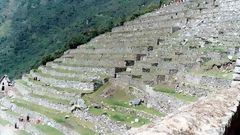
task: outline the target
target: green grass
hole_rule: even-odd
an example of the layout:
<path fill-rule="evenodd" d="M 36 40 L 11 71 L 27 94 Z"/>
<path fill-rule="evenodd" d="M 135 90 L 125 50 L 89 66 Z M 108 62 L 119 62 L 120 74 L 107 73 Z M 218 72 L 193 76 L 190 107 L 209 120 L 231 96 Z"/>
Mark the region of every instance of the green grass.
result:
<path fill-rule="evenodd" d="M 56 121 L 56 122 L 79 132 L 80 134 L 87 135 L 95 134 L 96 133 L 92 130 L 91 129 L 95 128 L 94 127 L 92 123 L 82 120 L 79 119 L 72 115 L 72 114 L 61 112 L 58 111 L 53 109 L 47 108 L 46 107 L 31 103 L 24 100 L 19 99 L 15 99 L 14 102 L 16 105 L 21 107 L 29 109 L 29 110 L 37 112 L 42 114 Z M 66 115 L 68 115 L 71 117 L 67 119 L 65 119 L 65 117 Z"/>
<path fill-rule="evenodd" d="M 83 72 L 79 71 L 70 70 L 58 68 L 53 68 L 55 69 L 51 68 L 54 70 L 58 72 L 63 73 L 78 74 L 83 74 Z M 91 72 L 93 73 L 88 73 L 89 76 L 90 74 L 94 76 L 95 75 L 99 75 L 99 76 L 104 78 L 105 77 L 109 77 L 109 74 L 100 72 Z"/>
<path fill-rule="evenodd" d="M 128 126 L 135 127 L 139 127 L 145 124 L 146 124 L 150 123 L 150 121 L 146 119 L 139 117 L 135 115 L 130 115 L 119 112 L 115 112 L 111 111 L 109 112 L 108 113 L 108 114 L 110 117 L 112 119 L 116 121 L 117 121 L 127 124 Z M 136 122 L 132 123 L 135 119 L 139 119 L 139 122 Z"/>
<path fill-rule="evenodd" d="M 5 120 L 2 118 L 0 118 L 0 124 L 3 126 L 9 125 L 11 123 L 9 121 Z"/>
<path fill-rule="evenodd" d="M 89 106 L 93 103 L 103 103 L 104 106 L 108 106 L 100 109 L 98 109 L 91 107 L 89 108 L 89 112 L 90 112 L 96 115 L 102 115 L 104 114 L 111 118 L 112 120 L 117 121 L 132 127 L 138 127 L 150 122 L 149 120 L 144 118 L 139 117 L 138 118 L 136 113 L 139 111 L 142 111 L 150 114 L 159 116 L 163 116 L 163 114 L 151 108 L 147 108 L 146 106 L 142 105 L 135 107 L 129 106 L 129 102 L 130 100 L 137 98 L 126 93 L 124 89 L 118 88 L 112 88 L 112 85 L 109 83 L 107 83 L 101 87 L 95 92 L 91 94 L 88 94 L 83 97 Z M 119 112 L 115 111 L 117 107 L 123 107 L 127 109 L 129 108 L 133 109 L 133 113 L 128 113 L 123 111 Z M 109 97 L 105 98 L 101 97 L 100 95 L 101 95 L 109 89 L 115 89 Z M 137 118 L 140 120 L 136 123 L 131 123 Z"/>
<path fill-rule="evenodd" d="M 42 87 L 46 88 L 47 89 L 54 89 L 60 92 L 65 92 L 79 94 L 83 93 L 79 90 L 71 88 L 63 88 L 52 86 L 46 86 L 46 84 L 40 81 L 34 81 L 30 76 L 28 80 L 34 84 L 39 85 Z"/>
<path fill-rule="evenodd" d="M 17 135 L 31 135 L 31 134 L 23 130 L 18 130 L 17 133 Z"/>
<path fill-rule="evenodd" d="M 91 81 L 91 79 L 81 78 L 83 77 L 79 78 L 75 77 L 59 76 L 55 76 L 48 74 L 44 73 L 40 70 L 36 70 L 36 74 L 37 73 L 41 76 L 47 78 L 53 78 L 59 80 L 63 80 L 74 81 L 89 82 Z"/>
<path fill-rule="evenodd" d="M 36 124 L 36 128 L 41 131 L 47 135 L 64 135 L 64 134 L 60 132 L 60 131 L 56 129 L 46 125 L 42 125 L 38 124 L 37 126 Z"/>
<path fill-rule="evenodd" d="M 174 97 L 181 100 L 189 102 L 193 102 L 197 100 L 197 98 L 193 96 L 181 94 L 182 93 L 177 93 L 174 89 L 166 86 L 160 85 L 156 86 L 154 88 L 155 91 L 164 93 Z"/>
<path fill-rule="evenodd" d="M 144 112 L 147 113 L 154 115 L 160 116 L 164 116 L 164 114 L 152 108 L 148 108 L 145 106 L 144 105 L 136 106 L 135 107 L 130 105 L 129 104 L 130 99 L 128 100 L 120 100 L 117 98 L 112 98 L 104 100 L 104 102 L 110 105 L 123 107 L 128 108 L 130 108 L 136 110 L 136 111 L 139 110 Z"/>
<path fill-rule="evenodd" d="M 50 97 L 46 95 L 40 95 L 31 93 L 30 95 L 33 97 L 38 98 L 44 99 L 49 101 L 53 103 L 58 103 L 56 104 L 60 103 L 65 105 L 69 105 L 70 101 L 67 100 L 54 97 Z"/>
<path fill-rule="evenodd" d="M 28 86 L 27 82 L 23 80 L 19 79 L 21 80 L 17 80 L 15 81 L 24 85 L 24 86 Z"/>
<path fill-rule="evenodd" d="M 162 117 L 166 115 L 165 114 L 156 110 L 152 108 L 147 108 L 146 106 L 142 105 L 134 107 L 134 109 L 140 110 L 150 114 L 155 115 Z"/>
<path fill-rule="evenodd" d="M 145 124 L 147 124 L 151 122 L 147 119 L 136 116 L 136 114 L 130 114 L 122 112 L 112 111 L 114 110 L 111 110 L 115 108 L 109 109 L 103 109 L 89 108 L 89 112 L 90 112 L 96 115 L 104 115 L 102 114 L 107 115 L 111 119 L 115 121 L 120 122 L 127 125 L 131 127 L 139 127 Z M 131 122 L 135 120 L 135 119 L 139 119 L 139 122 L 135 122 L 133 123 Z"/>

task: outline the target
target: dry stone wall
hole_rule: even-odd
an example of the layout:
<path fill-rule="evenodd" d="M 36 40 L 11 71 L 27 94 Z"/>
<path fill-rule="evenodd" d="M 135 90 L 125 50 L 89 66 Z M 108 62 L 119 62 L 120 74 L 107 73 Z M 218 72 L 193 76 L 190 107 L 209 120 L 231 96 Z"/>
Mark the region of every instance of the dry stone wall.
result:
<path fill-rule="evenodd" d="M 182 107 L 177 113 L 174 113 L 164 118 L 161 122 L 157 122 L 153 124 L 137 129 L 130 131 L 129 134 L 147 135 L 150 134 L 152 135 L 157 134 L 167 134 L 176 135 L 180 134 L 211 135 L 216 135 L 223 134 L 225 130 L 225 127 L 229 125 L 232 117 L 236 112 L 239 105 L 240 98 L 239 94 L 240 90 L 239 88 L 233 88 L 226 90 L 224 90 L 215 95 L 213 95 L 207 98 L 203 98 L 194 104 L 186 107 Z"/>

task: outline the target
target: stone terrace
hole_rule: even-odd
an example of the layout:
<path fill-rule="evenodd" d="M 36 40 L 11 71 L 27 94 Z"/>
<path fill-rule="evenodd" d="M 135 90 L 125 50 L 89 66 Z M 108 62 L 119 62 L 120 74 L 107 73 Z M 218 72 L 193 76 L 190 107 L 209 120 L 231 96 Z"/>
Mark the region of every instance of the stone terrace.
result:
<path fill-rule="evenodd" d="M 168 124 L 171 125 L 171 120 L 182 121 L 174 117 L 182 114 L 175 112 L 179 109 L 188 112 L 183 115 L 191 115 L 197 112 L 205 112 L 205 104 L 200 108 L 190 104 L 200 98 L 196 105 L 202 105 L 206 96 L 218 93 L 222 95 L 219 103 L 228 104 L 224 100 L 230 96 L 234 99 L 237 94 L 233 95 L 239 89 L 230 89 L 227 93 L 226 91 L 218 92 L 222 89 L 229 89 L 232 77 L 231 76 L 238 51 L 240 47 L 239 42 L 239 7 L 240 1 L 236 0 L 189 0 L 182 3 L 174 3 L 151 13 L 146 14 L 134 20 L 127 22 L 122 26 L 115 28 L 110 32 L 101 35 L 93 39 L 89 42 L 74 49 L 66 51 L 63 56 L 38 68 L 23 76 L 21 80 L 17 80 L 15 87 L 18 91 L 17 96 L 12 99 L 8 98 L 3 98 L 1 102 L 2 106 L 9 109 L 12 113 L 8 113 L 0 112 L 4 114 L 7 121 L 17 121 L 18 116 L 29 114 L 34 118 L 42 117 L 45 128 L 52 129 L 63 134 L 95 134 L 99 133 L 104 134 L 112 133 L 119 134 L 125 134 L 129 129 L 138 127 L 148 123 L 153 122 L 158 118 L 160 122 L 164 114 L 168 116 L 160 124 L 156 123 L 153 127 L 146 126 L 138 130 L 129 131 L 134 134 L 143 130 L 143 133 L 160 133 L 153 128 L 169 127 L 165 123 L 169 117 L 170 119 Z M 88 109 L 77 111 L 71 113 L 72 106 L 69 104 L 79 99 L 84 99 Z M 46 134 L 37 125 L 33 124 L 25 129 L 27 133 Z M 144 99 L 144 104 L 139 107 L 130 107 L 128 104 L 129 100 L 136 99 Z M 210 98 L 205 102 L 213 104 L 216 99 Z M 192 117 L 185 121 L 199 119 Z M 174 130 L 169 134 L 178 134 Z M 212 116 L 219 112 L 212 111 Z M 183 125 L 188 131 L 188 125 Z M 229 106 L 223 106 L 226 110 Z M 218 110 L 217 102 L 216 104 L 216 110 Z"/>

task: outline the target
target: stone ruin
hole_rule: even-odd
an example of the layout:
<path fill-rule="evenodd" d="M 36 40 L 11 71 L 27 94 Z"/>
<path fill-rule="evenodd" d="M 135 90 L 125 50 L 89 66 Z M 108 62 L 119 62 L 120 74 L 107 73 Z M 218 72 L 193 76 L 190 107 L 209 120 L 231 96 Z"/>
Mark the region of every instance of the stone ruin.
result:
<path fill-rule="evenodd" d="M 41 117 L 43 120 L 40 122 L 65 134 L 81 134 L 75 128 L 59 123 L 51 116 L 30 106 L 31 104 L 53 110 L 52 112 L 64 113 L 66 119 L 73 117 L 82 122 L 82 126 L 99 134 L 161 134 L 227 134 L 240 132 L 233 125 L 238 122 L 239 103 L 240 59 L 237 59 L 239 50 L 239 9 L 240 0 L 187 0 L 174 2 L 159 9 L 153 12 L 145 14 L 134 20 L 124 23 L 124 25 L 112 29 L 112 31 L 96 37 L 89 42 L 74 49 L 66 51 L 63 56 L 38 68 L 23 76 L 21 80 L 16 80 L 15 88 L 18 94 L 16 98 L 11 99 L 6 97 L 2 98 L 0 103 L 5 108 L 0 110 L 0 117 L 8 121 L 12 124 L 16 121 L 21 114 L 30 114 L 33 119 Z M 127 108 L 125 104 L 113 107 L 109 104 L 100 102 L 92 103 L 94 99 L 83 99 L 88 95 L 93 95 L 101 91 L 108 83 L 115 86 L 121 86 L 128 94 L 144 101 L 144 105 L 149 109 L 154 109 L 165 114 L 163 118 L 155 114 L 132 108 Z M 119 112 L 123 115 L 129 115 L 133 113 L 138 117 L 126 124 L 113 119 L 113 117 L 105 112 L 107 110 L 111 110 L 111 112 Z M 44 134 L 41 130 L 37 129 L 33 124 L 28 124 L 23 130 L 32 134 Z M 139 123 L 140 118 L 147 118 L 151 123 L 139 128 L 135 128 L 128 125 Z M 92 114 L 89 102 L 98 110 Z M 108 93 L 111 97 L 115 90 L 109 87 Z M 182 99 L 187 97 L 196 99 L 196 101 Z M 101 115 L 96 114 L 102 109 Z M 162 86 L 167 86 L 167 88 L 161 89 Z M 94 98 L 98 98 L 103 97 L 100 95 Z M 127 100 L 126 104 L 133 100 Z M 5 112 L 10 110 L 12 113 Z M 233 81 L 231 76 L 233 73 Z M 235 69 L 232 68 L 236 65 Z"/>

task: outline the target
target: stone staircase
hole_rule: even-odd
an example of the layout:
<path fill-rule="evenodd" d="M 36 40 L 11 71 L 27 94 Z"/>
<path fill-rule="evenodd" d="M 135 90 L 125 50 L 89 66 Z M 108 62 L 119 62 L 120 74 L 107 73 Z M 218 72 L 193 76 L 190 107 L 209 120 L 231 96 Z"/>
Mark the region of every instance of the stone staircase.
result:
<path fill-rule="evenodd" d="M 134 20 L 127 22 L 122 26 L 112 29 L 112 31 L 101 35 L 93 39 L 89 42 L 74 49 L 66 51 L 63 56 L 38 68 L 33 70 L 28 74 L 23 76 L 21 80 L 17 80 L 15 87 L 19 93 L 14 99 L 3 98 L 1 104 L 17 114 L 15 117 L 16 122 L 19 115 L 29 113 L 35 117 L 42 116 L 44 120 L 48 119 L 52 123 L 51 127 L 65 134 L 106 134 L 111 133 L 124 134 L 139 121 L 143 121 L 140 126 L 145 124 L 144 118 L 148 121 L 152 122 L 154 118 L 160 117 L 155 113 L 152 113 L 153 109 L 159 113 L 169 114 L 176 111 L 181 107 L 187 105 L 196 100 L 200 97 L 204 97 L 217 92 L 221 89 L 229 88 L 231 83 L 231 78 L 226 77 L 233 71 L 231 66 L 235 61 L 228 59 L 229 54 L 236 56 L 239 48 L 239 9 L 237 0 L 189 0 L 182 3 L 175 3 L 150 13 L 144 15 Z M 145 102 L 143 108 L 130 108 L 129 105 L 117 103 L 112 104 L 104 100 L 100 101 L 96 100 L 102 98 L 103 93 L 110 93 L 115 90 L 115 85 L 123 87 L 126 93 L 132 97 L 144 99 Z M 71 113 L 71 102 L 77 99 L 84 99 L 88 106 L 88 110 L 78 111 Z M 104 107 L 96 112 L 92 111 L 92 107 L 96 102 Z M 36 129 L 37 134 L 43 134 L 40 130 Z M 104 88 L 110 82 L 111 84 L 110 88 Z M 26 129 L 27 132 L 32 133 L 35 131 Z M 95 114 L 102 110 L 101 115 Z M 130 121 L 124 119 L 136 118 Z M 128 103 L 130 99 L 123 99 Z M 49 124 L 45 120 L 43 124 Z M 115 95 L 122 96 L 119 93 Z M 121 119 L 121 116 L 126 118 Z"/>

